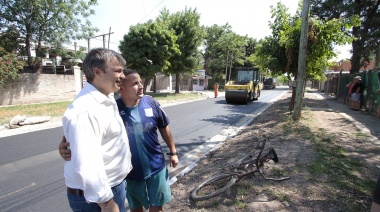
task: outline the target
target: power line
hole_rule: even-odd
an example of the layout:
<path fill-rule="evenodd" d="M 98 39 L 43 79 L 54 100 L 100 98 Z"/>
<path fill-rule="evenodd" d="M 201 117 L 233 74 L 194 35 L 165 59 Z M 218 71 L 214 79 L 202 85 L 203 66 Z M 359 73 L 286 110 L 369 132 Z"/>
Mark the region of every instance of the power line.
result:
<path fill-rule="evenodd" d="M 139 23 L 144 19 L 151 13 L 160 5 L 166 0 L 162 0 L 158 5 L 155 6 L 157 7 L 155 7 L 147 14 L 137 23 Z"/>
<path fill-rule="evenodd" d="M 94 40 L 99 41 L 103 41 L 103 39 L 97 38 L 91 38 Z M 114 44 L 118 44 L 120 43 L 109 41 L 110 43 Z M 109 40 L 110 40 L 110 39 L 109 38 Z"/>

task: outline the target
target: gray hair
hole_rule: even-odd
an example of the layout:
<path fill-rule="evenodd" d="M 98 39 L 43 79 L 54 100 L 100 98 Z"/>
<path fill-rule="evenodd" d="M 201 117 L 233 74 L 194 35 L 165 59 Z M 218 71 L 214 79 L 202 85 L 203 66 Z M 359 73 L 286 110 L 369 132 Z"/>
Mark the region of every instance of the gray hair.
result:
<path fill-rule="evenodd" d="M 124 68 L 126 64 L 126 63 L 125 59 L 118 53 L 112 50 L 111 50 L 104 48 L 94 48 L 89 51 L 86 56 L 83 62 L 83 71 L 85 75 L 88 82 L 92 82 L 94 78 L 93 68 L 98 68 L 104 72 L 106 71 L 106 68 L 108 64 L 108 61 L 112 59 L 112 58 L 116 58 L 121 64 Z"/>

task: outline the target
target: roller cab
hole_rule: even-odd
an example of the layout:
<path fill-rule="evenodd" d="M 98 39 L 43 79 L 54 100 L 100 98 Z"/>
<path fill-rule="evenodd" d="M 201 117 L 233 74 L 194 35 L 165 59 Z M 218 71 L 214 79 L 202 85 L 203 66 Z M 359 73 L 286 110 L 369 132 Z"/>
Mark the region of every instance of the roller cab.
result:
<path fill-rule="evenodd" d="M 224 88 L 225 90 L 225 99 L 227 103 L 244 104 L 248 104 L 249 101 L 257 100 L 259 98 L 261 90 L 263 86 L 261 79 L 261 75 L 259 69 L 252 67 L 248 68 L 238 68 L 236 80 L 227 82 Z"/>

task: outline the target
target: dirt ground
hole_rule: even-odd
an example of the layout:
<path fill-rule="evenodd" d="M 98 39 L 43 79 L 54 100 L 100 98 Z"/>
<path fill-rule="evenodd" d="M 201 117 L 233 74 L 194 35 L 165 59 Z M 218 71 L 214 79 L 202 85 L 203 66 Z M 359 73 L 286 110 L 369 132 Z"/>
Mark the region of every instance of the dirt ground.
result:
<path fill-rule="evenodd" d="M 363 168 L 359 171 L 350 170 L 351 175 L 363 180 L 370 179 L 373 185 L 377 177 L 378 169 L 377 165 L 380 161 L 378 150 L 355 126 L 341 115 L 330 108 L 325 100 L 318 99 L 315 93 L 309 92 L 305 94 L 304 104 L 307 109 L 303 110 L 301 122 L 305 127 L 297 133 L 288 133 L 289 127 L 283 126 L 289 118 L 289 107 L 291 93 L 289 90 L 282 98 L 261 114 L 257 118 L 235 137 L 227 140 L 220 148 L 208 154 L 206 158 L 202 159 L 193 170 L 181 177 L 171 186 L 173 198 L 171 202 L 164 206 L 164 211 L 308 211 L 369 211 L 372 190 L 356 188 L 354 182 L 347 187 L 339 187 L 330 175 L 323 172 L 311 171 L 310 164 L 319 159 L 318 146 L 311 140 L 307 138 L 306 134 L 322 134 L 342 149 L 344 156 L 362 164 Z M 258 175 L 244 177 L 231 188 L 219 196 L 203 201 L 193 201 L 190 197 L 190 192 L 200 183 L 211 176 L 231 169 L 225 168 L 246 154 L 251 153 L 263 134 L 270 137 L 266 146 L 274 148 L 279 158 L 279 163 L 271 163 L 267 166 L 268 174 L 277 172 L 277 176 L 291 177 L 291 179 L 279 182 L 269 181 Z M 338 170 L 336 172 L 332 171 L 334 177 L 346 181 L 350 179 Z M 347 206 L 347 196 L 350 202 L 356 207 Z M 350 167 L 342 162 L 341 166 Z"/>

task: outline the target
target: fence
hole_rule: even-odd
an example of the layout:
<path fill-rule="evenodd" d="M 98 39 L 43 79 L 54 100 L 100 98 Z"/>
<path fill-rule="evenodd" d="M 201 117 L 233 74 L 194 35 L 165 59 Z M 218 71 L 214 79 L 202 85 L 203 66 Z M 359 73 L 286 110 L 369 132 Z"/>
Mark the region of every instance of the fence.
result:
<path fill-rule="evenodd" d="M 338 101 L 348 104 L 348 88 L 345 86 L 349 83 L 353 81 L 351 80 L 356 76 L 361 76 L 362 80 L 363 88 L 361 103 L 361 108 L 364 108 L 366 112 L 372 114 L 377 115 L 377 111 L 380 106 L 380 94 L 377 89 L 380 89 L 380 70 L 364 71 L 354 74 L 348 74 L 340 72 L 341 73 L 332 73 L 327 75 L 328 80 L 318 87 L 326 94 L 333 96 L 335 96 Z"/>

